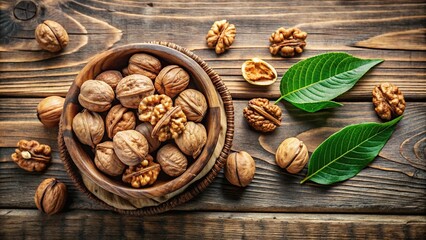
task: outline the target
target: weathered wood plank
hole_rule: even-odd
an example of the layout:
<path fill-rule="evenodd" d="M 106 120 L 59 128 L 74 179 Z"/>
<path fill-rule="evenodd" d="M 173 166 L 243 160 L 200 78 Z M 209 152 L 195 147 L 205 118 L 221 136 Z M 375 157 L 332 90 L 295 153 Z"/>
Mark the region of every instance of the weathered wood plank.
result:
<path fill-rule="evenodd" d="M 35 210 L 12 210 L 2 209 L 0 213 L 0 220 L 2 224 L 0 235 L 3 239 L 31 238 L 40 239 L 75 239 L 78 235 L 78 239 L 131 239 L 135 238 L 160 239 L 168 238 L 179 239 L 194 239 L 198 238 L 207 239 L 257 239 L 261 238 L 274 239 L 316 239 L 320 238 L 337 239 L 420 239 L 426 235 L 426 216 L 366 215 L 355 215 L 335 214 L 331 215 L 317 214 L 297 214 L 259 213 L 238 213 L 224 212 L 218 213 L 176 212 L 146 217 L 125 216 L 103 211 L 73 211 L 52 216 L 46 216 Z"/>
<path fill-rule="evenodd" d="M 283 125 L 271 134 L 260 134 L 250 129 L 242 116 L 242 110 L 248 102 L 240 100 L 235 102 L 235 132 L 233 146 L 234 151 L 245 150 L 254 156 L 257 166 L 256 175 L 251 185 L 245 189 L 240 189 L 230 185 L 225 179 L 222 172 L 201 196 L 177 208 L 183 210 L 297 212 L 414 213 L 420 214 L 426 212 L 426 165 L 425 161 L 426 109 L 426 103 L 408 102 L 404 118 L 399 124 L 394 134 L 378 157 L 372 164 L 351 180 L 328 187 L 320 186 L 311 183 L 300 186 L 299 182 L 306 173 L 306 168 L 301 174 L 289 175 L 276 166 L 273 153 L 283 139 L 296 135 L 305 141 L 311 152 L 324 139 L 332 133 L 349 124 L 378 120 L 371 103 L 347 103 L 341 108 L 327 110 L 312 114 L 301 111 L 288 104 L 283 105 Z M 68 208 L 75 209 L 85 208 L 98 209 L 101 208 L 76 189 L 67 175 L 59 158 L 56 141 L 56 129 L 46 129 L 36 118 L 35 107 L 40 99 L 17 99 L 0 98 L 0 176 L 0 193 L 0 207 L 13 208 L 34 208 L 33 193 L 43 178 L 55 176 L 65 181 L 70 188 L 72 201 Z M 52 166 L 43 174 L 27 173 L 17 167 L 9 157 L 17 141 L 22 138 L 32 138 L 51 145 L 54 150 Z M 20 121 L 14 121 L 20 116 L 20 112 L 24 112 Z M 25 100 L 25 104 L 20 105 L 21 100 Z"/>

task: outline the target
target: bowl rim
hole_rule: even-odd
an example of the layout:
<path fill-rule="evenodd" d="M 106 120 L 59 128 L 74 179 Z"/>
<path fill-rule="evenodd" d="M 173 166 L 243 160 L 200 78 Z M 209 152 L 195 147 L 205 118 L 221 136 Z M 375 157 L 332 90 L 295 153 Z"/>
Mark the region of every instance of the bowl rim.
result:
<path fill-rule="evenodd" d="M 132 50 L 138 52 L 153 53 L 146 50 L 155 51 L 163 51 L 177 59 L 182 60 L 184 64 L 180 63 L 178 64 L 190 72 L 193 77 L 201 75 L 199 84 L 206 84 L 206 91 L 213 91 L 217 99 L 207 98 L 209 105 L 209 111 L 214 111 L 215 108 L 220 108 L 214 104 L 219 104 L 219 100 L 218 91 L 215 87 L 210 77 L 199 63 L 185 54 L 171 47 L 155 43 L 136 43 L 113 48 L 95 55 L 83 68 L 76 77 L 67 94 L 62 115 L 62 128 L 65 145 L 70 155 L 72 160 L 80 172 L 104 189 L 125 198 L 156 197 L 161 197 L 167 194 L 175 191 L 188 184 L 200 172 L 211 157 L 212 151 L 209 152 L 206 147 L 203 150 L 204 156 L 208 156 L 203 165 L 198 166 L 197 171 L 191 173 L 187 170 L 182 176 L 186 173 L 186 180 L 182 182 L 180 176 L 158 186 L 136 189 L 129 186 L 119 185 L 115 181 L 98 170 L 94 165 L 93 161 L 87 161 L 87 159 L 92 160 L 87 155 L 82 148 L 82 144 L 75 137 L 71 127 L 72 119 L 73 115 L 68 112 L 79 105 L 77 97 L 79 92 L 79 86 L 87 79 L 83 80 L 84 77 L 89 71 L 94 78 L 97 74 L 93 73 L 99 71 L 98 73 L 107 70 L 98 65 L 100 59 L 104 59 L 110 55 L 119 52 L 124 52 L 128 50 Z M 207 139 L 216 143 L 218 136 L 213 136 Z M 78 154 L 81 150 L 85 153 L 82 155 Z M 173 190 L 168 190 L 169 186 L 173 186 Z M 79 151 L 70 151 L 70 149 L 76 149 Z M 130 56 L 134 53 L 125 53 Z"/>

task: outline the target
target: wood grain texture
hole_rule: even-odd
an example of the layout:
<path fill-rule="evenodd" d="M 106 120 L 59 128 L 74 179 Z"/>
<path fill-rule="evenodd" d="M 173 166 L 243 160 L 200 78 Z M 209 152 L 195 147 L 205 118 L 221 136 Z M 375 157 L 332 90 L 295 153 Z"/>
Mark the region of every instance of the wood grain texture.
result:
<path fill-rule="evenodd" d="M 234 101 L 236 126 L 232 151 L 246 150 L 255 158 L 257 168 L 254 180 L 247 188 L 241 189 L 230 185 L 221 173 L 202 194 L 189 202 L 176 208 L 181 210 L 279 212 L 311 212 L 402 213 L 423 214 L 426 210 L 426 170 L 424 153 L 426 144 L 426 107 L 425 103 L 408 102 L 404 119 L 399 123 L 395 132 L 376 160 L 352 179 L 332 186 L 321 186 L 313 183 L 299 184 L 306 173 L 307 169 L 296 175 L 289 174 L 279 168 L 275 163 L 274 153 L 281 141 L 288 137 L 299 136 L 307 145 L 311 152 L 324 139 L 332 133 L 349 124 L 372 121 L 379 122 L 371 103 L 356 103 L 346 102 L 343 107 L 310 114 L 297 109 L 288 104 L 279 104 L 283 109 L 283 125 L 271 134 L 261 134 L 251 130 L 242 115 L 242 110 L 248 102 L 244 100 Z M 24 208 L 33 208 L 33 191 L 43 178 L 56 176 L 70 186 L 72 202 L 68 205 L 70 209 L 90 208 L 99 209 L 94 203 L 76 189 L 67 175 L 58 155 L 56 141 L 57 131 L 45 131 L 45 127 L 39 123 L 35 115 L 35 108 L 39 99 L 27 99 L 22 109 L 25 113 L 22 122 L 15 123 L 15 115 L 8 115 L 19 107 L 20 99 L 0 99 L 0 132 L 3 137 L 0 142 L 0 170 L 2 178 L 0 180 L 0 192 L 5 193 L 0 196 L 0 207 L 12 208 L 16 206 Z M 43 174 L 31 174 L 19 169 L 9 157 L 17 141 L 22 138 L 33 138 L 44 143 L 52 144 L 54 150 L 52 166 Z M 25 174 L 25 178 L 15 178 Z M 7 131 L 16 128 L 20 131 Z"/>
<path fill-rule="evenodd" d="M 118 215 L 110 212 L 100 211 L 74 211 L 68 214 L 61 214 L 49 217 L 41 214 L 36 210 L 0 210 L 0 220 L 4 226 L 0 230 L 0 235 L 3 239 L 16 238 L 65 239 L 92 239 L 104 238 L 119 239 L 132 239 L 136 238 L 157 239 L 167 236 L 174 239 L 265 239 L 317 239 L 320 235 L 330 239 L 420 239 L 426 235 L 426 216 L 402 216 L 390 215 L 386 216 L 362 215 L 350 215 L 336 214 L 332 215 L 316 214 L 240 213 L 223 212 L 219 213 L 176 212 L 147 217 L 142 220 L 138 217 Z"/>
<path fill-rule="evenodd" d="M 421 100 L 426 99 L 425 40 L 425 3 L 421 1 L 387 1 L 379 4 L 375 1 L 329 1 L 318 3 L 309 1 L 281 4 L 275 1 L 246 1 L 218 2 L 214 3 L 174 1 L 148 2 L 83 0 L 65 1 L 38 1 L 38 14 L 29 21 L 18 21 L 10 13 L 16 1 L 10 0 L 0 6 L 3 20 L 0 24 L 1 33 L 0 40 L 0 96 L 46 96 L 55 94 L 64 96 L 77 73 L 93 55 L 112 47 L 125 44 L 158 40 L 172 42 L 187 48 L 202 58 L 221 75 L 234 98 L 249 98 L 253 95 L 274 98 L 279 98 L 279 81 L 270 87 L 262 88 L 250 85 L 241 76 L 241 64 L 249 58 L 258 57 L 270 62 L 277 70 L 280 78 L 290 66 L 298 61 L 321 53 L 333 51 L 344 51 L 361 58 L 380 58 L 386 60 L 371 71 L 350 91 L 339 98 L 343 100 L 369 100 L 373 86 L 381 82 L 391 82 L 399 86 L 408 99 Z M 268 50 L 268 39 L 271 33 L 281 26 L 287 27 L 296 26 L 308 32 L 307 47 L 302 55 L 289 59 L 271 56 Z M 37 45 L 33 35 L 33 30 L 44 18 L 58 21 L 68 30 L 70 37 L 70 45 L 58 55 L 42 51 Z M 219 56 L 206 46 L 205 35 L 214 21 L 223 17 L 237 26 L 237 38 L 229 51 Z M 380 49 L 389 49 L 393 51 L 384 51 Z"/>

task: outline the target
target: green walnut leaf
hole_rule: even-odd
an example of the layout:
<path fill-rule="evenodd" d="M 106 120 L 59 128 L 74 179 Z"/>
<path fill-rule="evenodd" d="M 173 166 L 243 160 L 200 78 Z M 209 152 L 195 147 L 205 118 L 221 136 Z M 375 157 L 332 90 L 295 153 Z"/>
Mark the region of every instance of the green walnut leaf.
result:
<path fill-rule="evenodd" d="M 346 53 L 326 53 L 301 61 L 292 66 L 284 75 L 281 80 L 280 87 L 281 96 L 277 101 L 284 99 L 301 109 L 310 112 L 315 112 L 325 108 L 330 108 L 343 105 L 332 100 L 352 88 L 361 77 L 370 69 L 384 60 L 377 59 L 360 59 L 352 56 Z"/>
<path fill-rule="evenodd" d="M 312 155 L 308 167 L 307 177 L 300 182 L 303 183 L 308 180 L 321 184 L 331 184 L 349 179 L 357 174 L 375 158 L 391 136 L 395 128 L 397 123 L 401 120 L 402 116 L 385 123 L 364 123 L 352 125 L 346 127 L 337 132 L 332 135 L 319 145 Z"/>

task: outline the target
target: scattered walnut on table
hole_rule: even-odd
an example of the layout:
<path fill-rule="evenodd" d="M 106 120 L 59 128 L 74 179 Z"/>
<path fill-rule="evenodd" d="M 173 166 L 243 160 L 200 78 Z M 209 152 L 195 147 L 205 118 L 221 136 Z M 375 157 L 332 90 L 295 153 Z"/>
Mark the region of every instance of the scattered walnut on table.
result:
<path fill-rule="evenodd" d="M 241 187 L 245 187 L 250 184 L 254 177 L 256 168 L 254 159 L 251 156 L 251 155 L 244 151 L 234 152 L 228 155 L 224 171 L 226 179 L 233 185 Z"/>
<path fill-rule="evenodd" d="M 53 127 L 58 126 L 62 112 L 65 99 L 65 98 L 58 96 L 52 96 L 44 98 L 42 101 L 41 100 L 37 106 L 37 116 L 40 121 L 46 126 L 49 127 Z"/>
<path fill-rule="evenodd" d="M 36 191 L 34 198 L 35 203 L 37 207 L 41 212 L 51 215 L 56 213 L 62 210 L 65 205 L 67 201 L 67 188 L 65 184 L 61 182 L 54 178 L 48 178 L 41 182 Z"/>
<path fill-rule="evenodd" d="M 268 99 L 262 98 L 255 98 L 250 100 L 247 107 L 243 109 L 243 114 L 246 119 L 251 127 L 258 131 L 265 132 L 270 132 L 276 129 L 276 127 L 281 125 L 282 111 L 280 107 L 276 105 L 270 103 Z"/>
<path fill-rule="evenodd" d="M 269 37 L 270 45 L 269 49 L 271 54 L 275 55 L 279 53 L 283 57 L 293 57 L 297 53 L 302 53 L 304 48 L 306 44 L 307 33 L 302 31 L 297 28 L 292 28 L 286 29 L 282 27 L 273 32 L 270 38 Z"/>
<path fill-rule="evenodd" d="M 209 48 L 214 48 L 216 53 L 216 54 L 220 54 L 224 52 L 225 52 L 225 50 L 229 49 L 232 44 L 234 41 L 236 34 L 236 29 L 234 24 L 230 24 L 227 20 L 223 20 L 219 21 L 215 21 L 211 28 L 206 36 L 206 38 L 207 44 Z"/>
<path fill-rule="evenodd" d="M 31 172 L 35 171 L 40 172 L 45 170 L 49 164 L 51 160 L 51 150 L 50 146 L 42 144 L 34 140 L 26 141 L 28 140 L 20 140 L 17 144 L 17 148 L 11 156 L 14 162 L 18 164 L 18 166 L 27 171 Z"/>
<path fill-rule="evenodd" d="M 373 98 L 372 100 L 375 107 L 375 110 L 381 119 L 386 120 L 390 120 L 395 117 L 402 115 L 406 107 L 406 103 L 404 97 L 402 93 L 397 86 L 390 83 L 383 83 L 378 85 L 374 88 L 372 92 Z"/>
<path fill-rule="evenodd" d="M 308 150 L 305 144 L 301 141 L 295 137 L 291 137 L 284 140 L 279 146 L 276 152 L 275 156 L 276 162 L 281 168 L 286 169 L 290 173 L 295 174 L 299 172 L 304 168 L 308 161 L 309 157 Z"/>
<path fill-rule="evenodd" d="M 35 31 L 35 36 L 36 40 L 42 49 L 52 52 L 59 52 L 67 46 L 69 42 L 69 37 L 65 29 L 58 23 L 54 21 L 49 20 L 45 20 L 44 22 L 38 25 Z"/>

